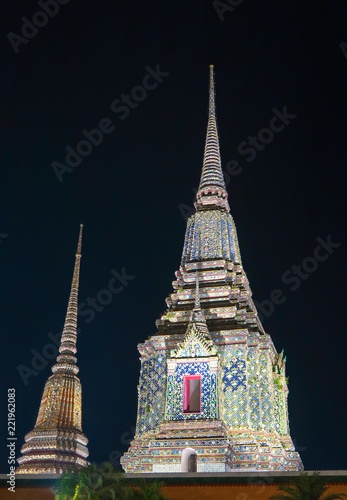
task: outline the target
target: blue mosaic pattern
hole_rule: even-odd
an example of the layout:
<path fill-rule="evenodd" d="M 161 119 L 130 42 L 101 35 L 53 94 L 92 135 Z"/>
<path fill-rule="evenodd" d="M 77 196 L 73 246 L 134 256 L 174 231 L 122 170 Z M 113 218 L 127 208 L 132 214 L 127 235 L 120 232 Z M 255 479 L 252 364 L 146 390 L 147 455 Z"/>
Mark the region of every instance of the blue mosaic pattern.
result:
<path fill-rule="evenodd" d="M 225 392 L 230 388 L 232 392 L 240 388 L 246 389 L 245 362 L 235 357 L 232 357 L 229 363 L 223 365 L 224 373 L 222 380 L 223 382 L 223 392 Z"/>
<path fill-rule="evenodd" d="M 155 428 L 158 424 L 164 420 L 166 392 L 166 358 L 164 354 L 158 354 L 142 362 L 141 372 L 139 384 L 138 415 L 136 434 L 140 435 Z"/>
<path fill-rule="evenodd" d="M 261 421 L 260 412 L 260 388 L 258 387 L 259 375 L 259 353 L 258 349 L 254 348 L 249 348 L 247 356 L 247 366 L 249 401 L 249 417 L 250 423 L 252 428 L 256 429 L 260 428 Z"/>
<path fill-rule="evenodd" d="M 189 445 L 196 450 L 201 470 L 218 470 L 221 465 L 229 463 L 232 470 L 300 470 L 300 459 L 297 453 L 284 449 L 281 443 L 288 445 L 287 408 L 284 375 L 275 375 L 275 380 L 280 379 L 278 383 L 274 383 L 273 362 L 269 348 L 261 349 L 257 346 L 235 345 L 222 345 L 218 350 L 219 368 L 215 371 L 216 357 L 197 359 L 170 358 L 170 369 L 175 371 L 168 376 L 167 390 L 165 382 L 167 370 L 165 357 L 159 354 L 143 361 L 140 380 L 139 393 L 140 403 L 137 434 L 138 438 L 138 445 L 132 446 L 122 463 L 127 472 L 180 471 L 180 455 L 184 447 Z M 205 438 L 197 440 L 174 430 L 176 422 L 206 420 L 222 418 L 230 429 L 242 428 L 233 437 L 235 456 L 224 450 L 229 447 L 225 439 Z M 182 409 L 184 375 L 201 375 L 202 389 L 202 397 L 201 414 L 184 414 Z M 167 391 L 165 421 L 172 421 L 174 439 L 146 437 L 144 442 L 150 446 L 142 447 L 143 433 L 158 428 L 159 423 L 163 421 L 164 403 L 162 396 Z M 264 426 L 269 433 L 259 435 L 254 443 L 254 433 L 246 434 L 244 429 L 252 429 L 262 430 Z M 194 337 L 186 354 L 192 350 L 196 355 L 201 347 Z M 284 440 L 278 439 L 278 435 L 285 436 Z M 146 405 L 150 406 L 150 412 L 146 412 Z M 211 362 L 214 367 L 211 372 Z"/>
<path fill-rule="evenodd" d="M 190 362 L 186 363 L 177 363 L 174 375 L 169 375 L 168 380 L 168 385 L 166 409 L 166 420 L 195 420 L 217 418 L 217 388 L 216 375 L 210 371 L 208 362 Z M 183 413 L 183 380 L 185 375 L 198 375 L 201 374 L 201 413 Z"/>
<path fill-rule="evenodd" d="M 210 418 L 218 418 L 218 414 L 217 395 L 217 378 L 216 373 L 212 373 L 211 375 L 210 394 Z"/>
<path fill-rule="evenodd" d="M 274 430 L 273 421 L 273 406 L 271 389 L 273 385 L 272 374 L 272 365 L 271 361 L 267 352 L 261 352 L 259 356 L 259 377 L 260 387 L 261 409 L 262 423 L 265 428 L 270 430 Z"/>
<path fill-rule="evenodd" d="M 234 239 L 235 239 L 232 226 L 233 222 L 232 218 L 230 214 L 227 216 L 222 216 L 220 219 L 220 232 L 222 239 L 222 257 L 235 263 L 236 252 Z"/>
<path fill-rule="evenodd" d="M 199 211 L 192 215 L 188 221 L 182 258 L 182 263 L 192 261 L 216 258 L 221 258 L 235 262 L 240 262 L 240 258 L 236 232 L 234 222 L 230 214 L 226 212 L 218 210 L 210 210 L 208 211 Z"/>
<path fill-rule="evenodd" d="M 279 432 L 280 432 L 281 424 L 281 417 L 279 409 L 279 406 L 280 396 L 278 388 L 275 388 L 274 399 L 274 421 L 275 429 Z"/>
<path fill-rule="evenodd" d="M 195 214 L 194 214 L 188 219 L 187 224 L 184 243 L 182 257 L 182 263 L 188 261 L 191 254 L 192 243 L 193 239 L 193 235 L 195 220 Z"/>
<path fill-rule="evenodd" d="M 279 389 L 277 384 L 275 384 L 274 405 L 274 412 L 275 428 L 280 434 L 284 435 L 289 432 L 287 422 L 287 414 L 286 407 L 287 409 L 286 401 L 286 397 L 283 391 L 283 389 Z"/>
<path fill-rule="evenodd" d="M 245 360 L 246 352 L 245 348 L 228 347 L 223 350 L 221 357 L 221 361 L 223 373 L 222 380 L 222 415 L 225 422 L 232 427 L 246 426 L 248 422 L 247 415 L 247 410 L 248 398 L 246 382 L 246 364 Z"/>

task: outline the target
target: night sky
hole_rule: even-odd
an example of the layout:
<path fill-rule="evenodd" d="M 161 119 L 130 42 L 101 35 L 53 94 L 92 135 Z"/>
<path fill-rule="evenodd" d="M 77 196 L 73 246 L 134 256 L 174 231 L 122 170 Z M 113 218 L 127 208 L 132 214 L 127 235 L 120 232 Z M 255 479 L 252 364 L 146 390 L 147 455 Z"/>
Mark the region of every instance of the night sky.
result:
<path fill-rule="evenodd" d="M 55 338 L 62 329 L 69 294 L 80 222 L 84 222 L 80 286 L 81 311 L 77 358 L 83 390 L 82 420 L 92 462 L 115 461 L 127 448 L 136 421 L 139 362 L 137 344 L 156 333 L 155 320 L 161 316 L 179 265 L 184 239 L 186 214 L 190 212 L 200 177 L 207 121 L 209 64 L 215 64 L 217 115 L 223 168 L 226 174 L 231 211 L 236 224 L 244 267 L 264 321 L 278 351 L 285 350 L 289 380 L 289 416 L 292 436 L 307 470 L 346 469 L 346 380 L 345 247 L 343 232 L 347 35 L 344 31 L 347 8 L 344 1 L 274 1 L 230 0 L 232 5 L 209 1 L 127 2 L 65 0 L 51 19 L 35 14 L 42 9 L 36 1 L 3 0 L 1 23 L 1 111 L 0 236 L 1 426 L 5 434 L 7 388 L 16 387 L 17 453 L 36 419 L 44 386 L 54 359 L 33 362 L 34 353 L 52 355 L 50 332 Z M 98 142 L 77 166 L 66 165 L 66 146 L 75 149 L 88 132 L 101 126 L 108 132 L 93 135 Z M 106 306 L 99 302 L 114 273 L 121 275 L 120 289 Z M 280 131 L 266 132 L 276 114 L 288 115 Z M 273 307 L 268 301 L 274 290 L 281 290 L 282 303 Z M 0 472 L 8 473 L 4 436 Z M 265 140 L 252 147 L 247 143 L 259 135 Z M 41 28 L 29 28 L 34 16 Z M 130 93 L 138 99 L 120 103 Z M 53 169 L 52 162 L 60 163 L 60 174 Z M 296 269 L 304 263 L 309 272 Z M 95 311 L 86 302 L 95 300 Z"/>

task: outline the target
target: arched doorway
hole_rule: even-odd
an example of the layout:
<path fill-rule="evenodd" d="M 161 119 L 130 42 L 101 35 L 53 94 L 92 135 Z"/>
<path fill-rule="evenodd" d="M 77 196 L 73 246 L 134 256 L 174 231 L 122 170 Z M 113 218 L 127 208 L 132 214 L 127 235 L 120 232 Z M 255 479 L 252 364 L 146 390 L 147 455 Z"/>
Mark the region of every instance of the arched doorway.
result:
<path fill-rule="evenodd" d="M 182 451 L 181 460 L 181 472 L 197 472 L 197 456 L 196 451 L 192 448 L 186 448 Z"/>

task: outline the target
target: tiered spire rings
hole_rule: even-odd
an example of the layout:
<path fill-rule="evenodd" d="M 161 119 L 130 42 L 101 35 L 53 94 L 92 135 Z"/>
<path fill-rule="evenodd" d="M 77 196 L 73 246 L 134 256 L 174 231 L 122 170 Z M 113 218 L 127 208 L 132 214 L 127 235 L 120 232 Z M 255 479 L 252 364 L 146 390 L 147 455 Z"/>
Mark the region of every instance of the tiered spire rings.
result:
<path fill-rule="evenodd" d="M 199 188 L 197 194 L 197 200 L 194 207 L 198 210 L 210 209 L 214 207 L 218 207 L 229 211 L 228 196 L 225 185 L 224 178 L 221 166 L 221 161 L 218 134 L 216 121 L 215 102 L 214 79 L 214 68 L 211 64 L 210 71 L 209 106 L 209 114 L 204 154 L 202 173 Z"/>
<path fill-rule="evenodd" d="M 76 374 L 80 371 L 76 364 L 77 360 L 75 356 L 77 349 L 76 345 L 77 339 L 77 327 L 78 305 L 78 293 L 80 269 L 83 224 L 81 223 L 80 228 L 75 264 L 71 289 L 67 310 L 64 326 L 61 339 L 61 344 L 59 348 L 59 354 L 57 358 L 57 363 L 52 368 L 52 372 L 55 373 L 59 371 L 72 372 Z"/>

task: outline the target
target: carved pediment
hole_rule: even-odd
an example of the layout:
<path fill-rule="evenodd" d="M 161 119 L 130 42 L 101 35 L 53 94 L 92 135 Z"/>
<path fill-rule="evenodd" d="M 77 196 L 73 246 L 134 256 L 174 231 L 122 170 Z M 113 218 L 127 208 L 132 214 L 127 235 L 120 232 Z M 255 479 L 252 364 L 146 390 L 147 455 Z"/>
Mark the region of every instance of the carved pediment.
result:
<path fill-rule="evenodd" d="M 194 323 L 189 325 L 187 332 L 184 339 L 177 349 L 171 351 L 171 357 L 178 358 L 203 357 L 207 357 L 212 356 L 217 354 L 217 350 L 212 341 L 205 338 L 202 332 L 200 332 L 198 326 Z"/>

